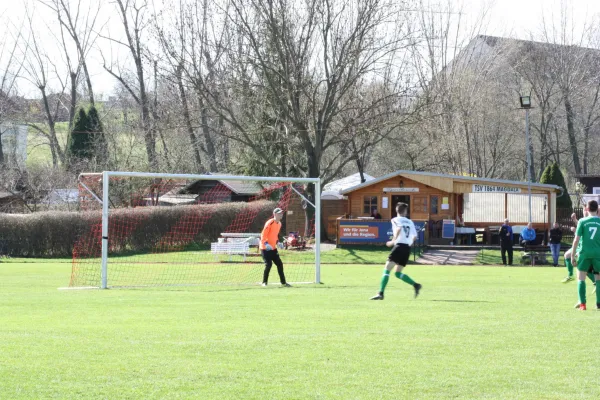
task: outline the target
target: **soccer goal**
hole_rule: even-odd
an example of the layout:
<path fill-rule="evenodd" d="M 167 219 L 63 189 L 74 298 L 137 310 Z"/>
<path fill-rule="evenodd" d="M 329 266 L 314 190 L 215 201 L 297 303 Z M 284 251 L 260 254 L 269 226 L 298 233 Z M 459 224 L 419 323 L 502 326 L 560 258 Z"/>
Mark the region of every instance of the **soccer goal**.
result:
<path fill-rule="evenodd" d="M 288 283 L 320 283 L 320 233 L 321 229 L 320 180 L 316 178 L 290 178 L 124 172 L 105 172 L 80 175 L 79 182 L 81 218 L 81 234 L 74 245 L 70 287 L 90 287 L 105 288 L 151 286 L 261 284 L 263 278 L 264 264 L 259 246 L 261 232 L 266 222 L 273 217 L 273 209 L 283 209 L 278 249 Z M 278 268 L 273 264 L 269 278 L 269 284 L 279 284 Z"/>

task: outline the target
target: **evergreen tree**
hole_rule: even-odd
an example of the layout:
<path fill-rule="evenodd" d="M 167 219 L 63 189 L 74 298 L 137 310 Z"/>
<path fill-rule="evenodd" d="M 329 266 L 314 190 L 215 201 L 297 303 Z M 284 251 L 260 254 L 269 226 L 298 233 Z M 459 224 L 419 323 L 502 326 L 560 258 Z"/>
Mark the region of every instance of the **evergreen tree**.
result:
<path fill-rule="evenodd" d="M 92 105 L 88 112 L 87 117 L 88 117 L 87 130 L 89 132 L 89 136 L 92 141 L 94 155 L 99 163 L 104 164 L 108 157 L 108 147 L 102 124 L 97 109 Z"/>
<path fill-rule="evenodd" d="M 572 208 L 572 202 L 567 190 L 565 182 L 564 177 L 560 168 L 557 163 L 553 163 L 547 166 L 542 175 L 540 179 L 540 183 L 547 184 L 553 184 L 559 186 L 563 188 L 563 195 L 557 198 L 557 208 Z"/>
<path fill-rule="evenodd" d="M 69 159 L 74 163 L 82 161 L 91 161 L 95 159 L 99 164 L 105 164 L 108 157 L 108 148 L 103 128 L 97 109 L 93 105 L 86 114 L 85 108 L 80 108 L 75 116 L 72 130 L 69 135 L 68 150 Z"/>
<path fill-rule="evenodd" d="M 93 153 L 93 141 L 90 135 L 88 128 L 89 123 L 87 114 L 83 108 L 80 108 L 75 116 L 72 130 L 69 136 L 68 151 L 69 159 L 73 159 L 73 161 L 79 160 L 90 159 Z"/>

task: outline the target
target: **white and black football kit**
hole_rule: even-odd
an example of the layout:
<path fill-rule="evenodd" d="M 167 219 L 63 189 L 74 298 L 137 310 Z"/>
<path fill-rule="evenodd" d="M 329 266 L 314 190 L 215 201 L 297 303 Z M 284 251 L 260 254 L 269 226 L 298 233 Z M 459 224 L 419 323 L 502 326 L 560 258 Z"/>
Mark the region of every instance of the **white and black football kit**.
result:
<path fill-rule="evenodd" d="M 396 239 L 396 241 L 388 257 L 388 260 L 405 267 L 410 255 L 410 247 L 412 244 L 414 239 L 417 235 L 416 229 L 414 223 L 409 219 L 405 217 L 396 217 L 391 221 L 394 234 L 398 230 L 400 231 Z"/>

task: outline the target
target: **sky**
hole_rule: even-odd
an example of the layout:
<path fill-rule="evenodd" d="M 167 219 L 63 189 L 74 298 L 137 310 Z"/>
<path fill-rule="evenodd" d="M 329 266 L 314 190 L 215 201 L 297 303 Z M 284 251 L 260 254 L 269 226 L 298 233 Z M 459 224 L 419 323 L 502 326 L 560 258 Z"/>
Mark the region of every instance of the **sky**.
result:
<path fill-rule="evenodd" d="M 487 10 L 486 22 L 478 33 L 497 36 L 508 36 L 522 39 L 539 38 L 544 17 L 549 27 L 552 21 L 559 22 L 562 8 L 567 10 L 575 32 L 578 35 L 584 25 L 600 21 L 600 0 L 451 0 L 457 8 L 462 4 L 462 20 L 468 23 L 478 19 L 483 10 Z M 42 40 L 51 41 L 47 26 L 51 24 L 52 13 L 34 0 L 0 0 L 0 35 L 5 34 L 8 25 L 5 21 L 17 21 L 24 17 L 27 3 L 36 8 L 35 14 L 38 19 L 36 25 Z M 118 83 L 102 67 L 102 58 L 99 50 L 94 50 L 90 56 L 88 63 L 93 79 L 94 90 L 97 96 L 111 94 Z M 110 30 L 112 36 L 122 38 L 123 33 L 118 16 L 114 10 L 114 4 L 108 4 L 110 0 L 95 0 L 107 3 L 100 18 L 106 30 Z M 119 58 L 127 54 L 114 45 L 110 46 L 106 40 L 100 39 L 96 44 L 107 54 L 111 53 Z M 28 97 L 35 96 L 36 88 L 24 82 L 18 87 Z M 54 52 L 60 58 L 60 52 L 56 45 L 49 45 L 50 53 Z M 426 2 L 444 2 L 447 0 L 422 0 Z"/>

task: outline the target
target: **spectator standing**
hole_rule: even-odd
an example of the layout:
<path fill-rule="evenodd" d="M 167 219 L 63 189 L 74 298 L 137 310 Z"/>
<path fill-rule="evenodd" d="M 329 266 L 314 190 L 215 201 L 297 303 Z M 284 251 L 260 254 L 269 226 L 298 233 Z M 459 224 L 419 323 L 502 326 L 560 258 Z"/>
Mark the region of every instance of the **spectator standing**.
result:
<path fill-rule="evenodd" d="M 509 220 L 505 218 L 504 224 L 501 226 L 499 234 L 501 249 L 501 254 L 503 265 L 507 265 L 507 261 L 506 256 L 508 253 L 508 265 L 513 265 L 513 233 L 512 228 L 509 224 Z"/>
<path fill-rule="evenodd" d="M 560 248 L 562 240 L 562 231 L 558 224 L 559 223 L 554 222 L 552 230 L 551 228 L 549 233 L 550 239 L 550 244 L 549 244 L 551 251 L 553 259 L 553 266 L 558 266 L 558 261 L 560 253 Z"/>

